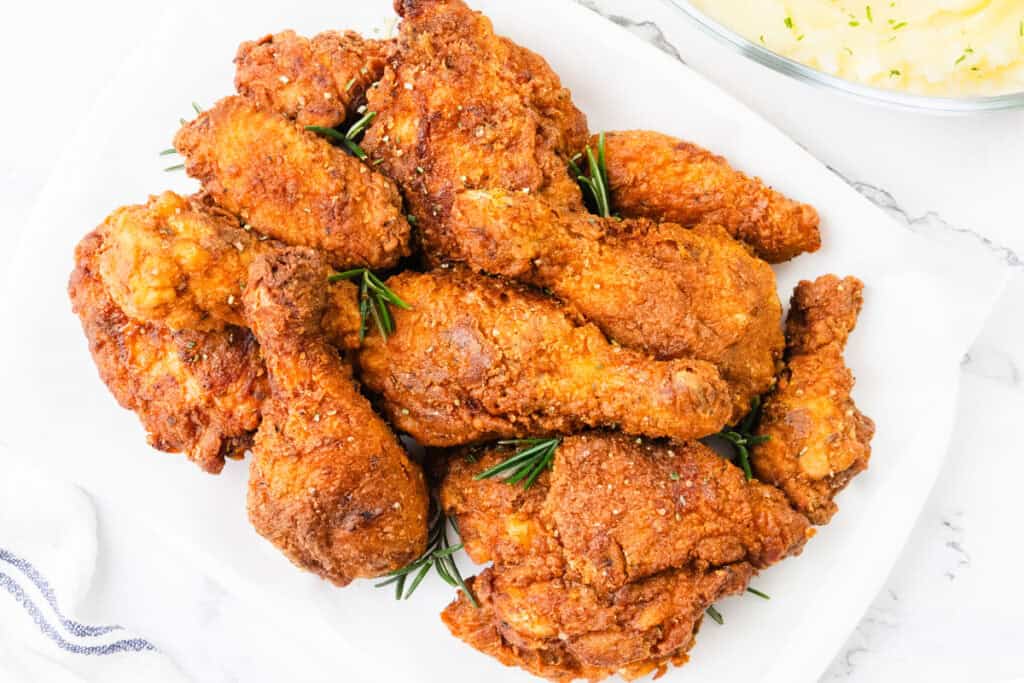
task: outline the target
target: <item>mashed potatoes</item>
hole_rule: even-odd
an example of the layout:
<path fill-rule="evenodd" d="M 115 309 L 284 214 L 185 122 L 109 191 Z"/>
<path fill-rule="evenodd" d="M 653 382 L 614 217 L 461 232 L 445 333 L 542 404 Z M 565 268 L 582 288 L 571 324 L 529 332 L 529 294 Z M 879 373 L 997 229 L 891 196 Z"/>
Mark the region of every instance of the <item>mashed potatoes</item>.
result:
<path fill-rule="evenodd" d="M 832 75 L 878 87 L 902 90 L 917 94 L 948 97 L 985 96 L 1024 91 L 1024 0 L 902 0 L 864 3 L 829 0 L 754 0 L 692 0 L 693 4 L 714 19 L 775 52 Z"/>

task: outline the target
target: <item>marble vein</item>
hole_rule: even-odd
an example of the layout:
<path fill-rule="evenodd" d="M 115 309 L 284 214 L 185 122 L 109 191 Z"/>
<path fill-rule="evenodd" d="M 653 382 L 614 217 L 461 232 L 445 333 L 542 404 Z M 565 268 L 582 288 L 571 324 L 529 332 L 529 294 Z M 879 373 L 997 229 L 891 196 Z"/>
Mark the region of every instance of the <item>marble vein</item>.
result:
<path fill-rule="evenodd" d="M 655 22 L 648 20 L 638 20 L 623 16 L 606 12 L 600 8 L 594 0 L 575 0 L 578 4 L 594 12 L 645 40 L 683 64 L 686 63 L 677 47 L 669 40 L 664 32 Z"/>
<path fill-rule="evenodd" d="M 899 220 L 917 232 L 946 231 L 970 237 L 988 250 L 994 253 L 1011 268 L 1024 268 L 1024 259 L 1010 248 L 1000 244 L 972 229 L 953 225 L 931 210 L 919 216 L 911 216 L 909 212 L 902 208 L 891 193 L 884 189 L 866 182 L 849 178 L 832 166 L 826 167 L 874 204 Z"/>

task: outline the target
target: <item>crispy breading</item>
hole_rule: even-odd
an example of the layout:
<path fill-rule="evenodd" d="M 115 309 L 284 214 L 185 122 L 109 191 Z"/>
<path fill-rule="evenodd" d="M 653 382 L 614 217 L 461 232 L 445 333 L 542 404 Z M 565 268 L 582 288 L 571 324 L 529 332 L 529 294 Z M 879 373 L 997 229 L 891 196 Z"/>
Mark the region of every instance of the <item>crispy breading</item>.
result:
<path fill-rule="evenodd" d="M 335 127 L 343 123 L 362 99 L 368 87 L 381 77 L 390 45 L 388 41 L 368 40 L 353 31 L 324 31 L 309 39 L 289 29 L 257 40 L 244 42 L 239 46 L 235 60 L 236 67 L 235 86 L 240 94 L 250 99 L 261 109 L 282 113 L 304 125 Z"/>
<path fill-rule="evenodd" d="M 164 324 L 172 329 L 217 330 L 230 325 L 247 326 L 241 302 L 250 264 L 256 256 L 283 248 L 282 244 L 241 226 L 235 218 L 202 197 L 185 198 L 168 191 L 150 199 L 146 204 L 122 207 L 111 214 L 99 228 L 103 235 L 102 245 L 97 254 L 98 270 L 112 298 L 134 320 Z M 335 344 L 347 348 L 357 348 L 360 323 L 356 286 L 347 280 L 328 284 L 326 270 L 323 275 L 331 299 L 324 321 L 325 330 Z"/>
<path fill-rule="evenodd" d="M 99 375 L 122 407 L 135 411 L 147 432 L 149 444 L 166 452 L 183 452 L 202 469 L 213 474 L 222 470 L 225 458 L 240 458 L 252 442 L 252 435 L 260 423 L 260 408 L 269 391 L 258 346 L 248 330 L 231 326 L 214 331 L 181 330 L 176 333 L 161 325 L 132 321 L 113 301 L 99 276 L 98 253 L 102 248 L 103 234 L 102 228 L 85 236 L 76 249 L 76 265 L 68 286 L 74 312 L 79 316 Z"/>
<path fill-rule="evenodd" d="M 533 197 L 515 193 L 466 191 L 456 197 L 450 230 L 455 237 L 453 257 L 481 270 L 510 277 L 553 291 L 617 342 L 662 358 L 693 358 L 715 364 L 732 389 L 736 420 L 749 410 L 751 399 L 770 388 L 783 347 L 781 312 L 773 270 L 719 228 L 706 225 L 690 230 L 673 224 L 638 219 L 617 221 L 577 212 L 559 211 Z"/>
<path fill-rule="evenodd" d="M 290 248 L 257 257 L 252 265 L 244 299 L 246 316 L 262 348 L 273 390 L 264 407 L 264 418 L 254 443 L 248 497 L 249 517 L 256 529 L 295 563 L 342 587 L 356 578 L 377 576 L 408 564 L 424 551 L 427 534 L 428 493 L 421 469 L 410 460 L 393 433 L 359 392 L 350 369 L 326 341 L 320 322 L 328 304 L 322 276 L 327 264 L 314 249 Z"/>
<path fill-rule="evenodd" d="M 566 162 L 587 141 L 586 117 L 573 105 L 570 95 L 543 58 L 495 34 L 490 21 L 458 0 L 400 0 L 395 7 L 403 17 L 396 47 L 379 85 L 368 92 L 368 109 L 378 113 L 362 144 L 373 159 L 381 162 L 380 169 L 399 184 L 415 217 L 430 261 L 445 254 L 447 216 L 453 195 L 464 188 L 491 188 L 531 192 L 558 205 L 583 209 L 579 187 L 568 174 Z"/>
<path fill-rule="evenodd" d="M 814 252 L 820 247 L 819 216 L 814 208 L 787 198 L 760 181 L 732 168 L 725 159 L 691 143 L 653 131 L 634 130 L 608 133 L 606 137 L 606 164 L 613 209 L 626 217 L 639 217 L 691 227 L 700 223 L 709 223 L 722 226 L 735 238 L 750 245 L 759 257 L 771 263 L 780 263 L 805 252 Z M 589 144 L 596 149 L 597 137 L 592 137 Z"/>
<path fill-rule="evenodd" d="M 471 583 L 482 610 L 474 610 L 462 595 L 441 616 L 455 635 L 506 664 L 519 666 L 551 680 L 600 679 L 619 672 L 634 678 L 674 660 L 681 664 L 705 609 L 720 597 L 742 591 L 753 572 L 799 552 L 811 534 L 807 519 L 792 510 L 780 492 L 757 482 L 746 482 L 741 471 L 698 442 L 664 445 L 610 433 L 597 432 L 564 438 L 556 452 L 551 471 L 543 473 L 528 491 L 495 478 L 477 481 L 474 476 L 510 456 L 508 449 L 462 450 L 451 455 L 439 494 L 445 513 L 455 517 L 467 551 L 476 562 L 495 562 Z"/>
<path fill-rule="evenodd" d="M 409 225 L 402 213 L 401 198 L 393 183 L 350 155 L 280 114 L 259 110 L 246 99 L 236 96 L 225 98 L 181 128 L 175 138 L 175 147 L 185 158 L 186 172 L 198 179 L 216 203 L 242 218 L 250 227 L 290 245 L 309 246 L 325 250 L 335 266 L 392 267 L 409 252 Z"/>
<path fill-rule="evenodd" d="M 585 426 L 617 426 L 629 433 L 686 439 L 717 432 L 732 415 L 729 392 L 712 364 L 687 360 L 657 361 L 642 353 L 610 344 L 595 326 L 576 322 L 567 310 L 548 297 L 517 285 L 456 268 L 421 274 L 406 271 L 387 280 L 387 285 L 413 308 L 394 311 L 396 331 L 385 341 L 375 334 L 366 340 L 359 356 L 363 380 L 370 389 L 382 395 L 384 408 L 395 426 L 426 446 L 448 446 L 492 439 L 574 431 Z"/>
<path fill-rule="evenodd" d="M 867 468 L 875 423 L 858 410 L 850 395 L 855 381 L 843 358 L 843 351 L 863 302 L 863 284 L 855 278 L 824 275 L 812 282 L 801 281 L 794 292 L 787 324 L 786 366 L 775 389 L 766 401 L 757 433 L 772 437 L 752 451 L 752 464 L 758 477 L 781 488 L 797 509 L 803 512 L 816 524 L 826 524 L 838 509 L 833 499 L 858 473 Z"/>
<path fill-rule="evenodd" d="M 513 578 L 491 567 L 468 581 L 481 607 L 476 609 L 462 594 L 442 612 L 442 619 L 456 638 L 508 666 L 517 666 L 532 674 L 559 683 L 577 680 L 599 681 L 617 675 L 629 681 L 666 671 L 670 663 L 680 667 L 688 661 L 687 652 L 693 647 L 705 610 L 719 599 L 743 592 L 754 570 L 744 562 L 704 572 L 690 569 L 669 571 L 628 585 L 604 598 L 588 586 L 557 579 L 518 585 Z"/>

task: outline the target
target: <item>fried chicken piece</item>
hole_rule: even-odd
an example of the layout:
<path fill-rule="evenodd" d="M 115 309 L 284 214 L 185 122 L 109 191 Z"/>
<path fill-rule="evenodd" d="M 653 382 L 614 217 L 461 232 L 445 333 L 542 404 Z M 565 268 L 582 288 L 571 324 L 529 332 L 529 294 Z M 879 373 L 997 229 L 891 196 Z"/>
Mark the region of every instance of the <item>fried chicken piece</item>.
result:
<path fill-rule="evenodd" d="M 784 262 L 804 252 L 814 252 L 820 247 L 819 216 L 813 207 L 794 201 L 765 185 L 757 178 L 752 178 L 732 168 L 725 159 L 693 144 L 653 131 L 634 130 L 608 133 L 606 137 L 606 162 L 612 205 L 622 216 L 647 218 L 660 222 L 674 222 L 689 228 L 703 222 L 722 226 L 735 238 L 752 246 L 757 255 L 770 263 Z M 596 149 L 597 139 L 591 138 L 590 145 Z"/>
<path fill-rule="evenodd" d="M 386 284 L 413 309 L 393 311 L 396 331 L 384 341 L 376 334 L 366 340 L 359 356 L 363 382 L 383 397 L 384 409 L 394 425 L 427 446 L 447 446 L 499 438 L 574 431 L 586 426 L 617 426 L 629 433 L 687 439 L 717 432 L 732 415 L 728 392 L 716 369 L 706 362 L 685 360 L 657 361 L 644 354 L 610 344 L 595 326 L 574 321 L 569 312 L 551 299 L 523 287 L 458 269 L 422 274 L 407 272 L 391 277 Z"/>
<path fill-rule="evenodd" d="M 617 342 L 663 359 L 694 358 L 715 364 L 733 392 L 734 421 L 749 411 L 751 399 L 771 387 L 784 343 L 781 327 L 782 310 L 772 269 L 719 228 L 705 225 L 689 230 L 673 224 L 638 219 L 619 221 L 576 212 L 558 211 L 533 197 L 515 193 L 468 191 L 456 197 L 451 226 L 455 248 L 448 256 L 479 269 L 550 289 Z"/>
<path fill-rule="evenodd" d="M 838 509 L 833 499 L 858 473 L 867 468 L 875 423 L 859 411 L 850 396 L 855 379 L 843 360 L 843 350 L 861 309 L 863 284 L 855 278 L 825 275 L 812 282 L 801 281 L 794 292 L 787 324 L 786 366 L 772 394 L 767 398 L 757 433 L 772 437 L 752 451 L 752 465 L 758 477 L 781 488 L 795 507 L 817 524 L 826 524 Z"/>
<path fill-rule="evenodd" d="M 446 224 L 453 196 L 464 188 L 490 188 L 529 192 L 560 206 L 583 210 L 578 184 L 567 173 L 567 159 L 585 144 L 587 134 L 586 117 L 573 105 L 570 94 L 541 57 L 494 33 L 490 20 L 458 0 L 397 0 L 396 9 L 403 17 L 395 50 L 379 85 L 368 92 L 368 108 L 378 116 L 361 143 L 374 160 L 381 160 L 380 170 L 399 184 L 415 217 L 429 258 L 445 253 Z"/>
<path fill-rule="evenodd" d="M 393 433 L 358 390 L 350 369 L 327 342 L 320 325 L 327 303 L 322 274 L 327 264 L 316 251 L 303 248 L 289 248 L 258 257 L 252 265 L 244 300 L 246 315 L 262 348 L 273 390 L 264 407 L 264 418 L 254 444 L 248 498 L 249 517 L 256 529 L 296 564 L 342 587 L 356 578 L 377 576 L 405 565 L 421 554 L 426 546 L 428 495 L 421 469 L 409 459 Z"/>
<path fill-rule="evenodd" d="M 284 114 L 303 125 L 335 127 L 343 123 L 373 82 L 377 81 L 383 73 L 389 42 L 365 39 L 355 32 L 324 31 L 309 39 L 287 30 L 240 44 L 235 60 L 236 67 L 235 86 L 240 94 L 253 101 L 259 108 Z"/>
<path fill-rule="evenodd" d="M 173 330 L 188 329 L 204 331 L 221 330 L 228 326 L 247 326 L 241 301 L 250 265 L 257 256 L 284 248 L 281 243 L 241 227 L 235 218 L 202 197 L 185 198 L 168 191 L 150 199 L 146 204 L 122 207 L 109 216 L 100 229 L 103 235 L 102 244 L 97 253 L 98 271 L 112 298 L 123 311 L 135 320 L 163 324 Z M 360 323 L 358 308 L 358 288 L 348 280 L 328 284 L 326 270 L 323 275 L 331 303 L 322 323 L 331 341 L 344 348 L 357 348 Z"/>
<path fill-rule="evenodd" d="M 216 203 L 240 217 L 248 225 L 287 244 L 314 247 L 327 251 L 334 266 L 392 267 L 408 252 L 409 225 L 402 213 L 401 197 L 391 182 L 340 149 L 277 113 L 262 111 L 240 96 L 227 97 L 186 125 L 176 134 L 174 146 L 186 159 L 186 172 L 198 179 Z"/>
<path fill-rule="evenodd" d="M 495 478 L 478 481 L 474 476 L 510 456 L 507 450 L 493 447 L 479 455 L 465 450 L 451 457 L 439 492 L 445 513 L 455 517 L 467 551 L 475 562 L 495 562 L 471 583 L 482 609 L 476 611 L 462 595 L 441 616 L 456 636 L 506 664 L 519 666 L 551 680 L 600 679 L 620 672 L 630 679 L 685 659 L 704 611 L 717 598 L 742 591 L 755 571 L 800 551 L 811 533 L 807 519 L 792 510 L 781 493 L 770 486 L 745 480 L 741 471 L 698 442 L 667 446 L 633 439 L 620 434 L 598 432 L 565 438 L 557 449 L 552 467 L 528 491 Z"/>
<path fill-rule="evenodd" d="M 74 312 L 79 316 L 101 378 L 121 406 L 136 413 L 147 432 L 148 441 L 154 448 L 168 452 L 183 452 L 202 469 L 213 474 L 221 471 L 226 458 L 240 458 L 250 445 L 253 433 L 259 425 L 261 404 L 270 392 L 258 346 L 248 330 L 230 326 L 214 331 L 181 330 L 175 333 L 163 326 L 131 320 L 113 301 L 99 275 L 98 257 L 103 247 L 103 227 L 87 235 L 76 248 L 76 265 L 68 286 Z"/>

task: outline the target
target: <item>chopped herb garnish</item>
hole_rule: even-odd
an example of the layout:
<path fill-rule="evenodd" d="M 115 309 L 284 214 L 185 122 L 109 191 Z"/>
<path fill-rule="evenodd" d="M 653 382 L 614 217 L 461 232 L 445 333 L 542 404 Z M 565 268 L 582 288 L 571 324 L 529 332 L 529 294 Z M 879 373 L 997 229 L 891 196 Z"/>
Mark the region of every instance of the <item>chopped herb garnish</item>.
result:
<path fill-rule="evenodd" d="M 406 217 L 408 222 L 412 225 L 416 225 L 418 221 L 415 215 L 409 213 Z"/>
<path fill-rule="evenodd" d="M 194 101 L 191 103 L 194 110 L 197 114 L 199 114 L 203 113 L 203 108 Z"/>
<path fill-rule="evenodd" d="M 860 22 L 856 20 L 852 20 L 849 22 L 849 26 L 854 27 L 860 26 Z"/>
<path fill-rule="evenodd" d="M 512 445 L 520 447 L 511 457 L 475 475 L 474 480 L 480 480 L 490 478 L 505 472 L 504 482 L 510 484 L 516 484 L 522 481 L 524 489 L 529 489 L 536 480 L 542 471 L 551 465 L 555 453 L 561 442 L 560 438 L 534 438 L 498 441 L 498 445 Z"/>
<path fill-rule="evenodd" d="M 769 595 L 752 587 L 748 587 L 746 590 L 751 593 L 763 599 L 767 600 L 771 599 Z"/>
<path fill-rule="evenodd" d="M 375 588 L 393 584 L 395 588 L 395 599 L 408 599 L 418 587 L 432 568 L 446 583 L 463 591 L 473 606 L 479 608 L 479 604 L 460 573 L 452 555 L 463 547 L 462 543 L 451 545 L 448 538 L 448 525 L 450 520 L 443 514 L 435 502 L 435 512 L 430 527 L 426 551 L 418 559 L 406 566 L 386 574 L 387 579 L 375 584 Z M 406 580 L 410 575 L 414 575 L 411 583 L 407 590 L 405 586 Z M 450 521 L 454 531 L 459 532 L 454 521 Z"/>
<path fill-rule="evenodd" d="M 770 435 L 754 435 L 753 431 L 757 426 L 760 415 L 761 402 L 759 397 L 755 397 L 751 402 L 751 410 L 736 426 L 723 430 L 717 435 L 732 444 L 736 456 L 748 482 L 753 478 L 752 469 L 750 463 L 750 449 L 770 439 Z"/>
<path fill-rule="evenodd" d="M 349 128 L 347 132 L 343 134 L 336 129 L 319 126 L 306 126 L 306 130 L 320 134 L 343 145 L 356 157 L 365 161 L 368 156 L 355 139 L 366 130 L 376 116 L 376 112 L 368 111 Z"/>
<path fill-rule="evenodd" d="M 872 9 L 870 5 L 867 5 L 865 11 L 866 16 L 868 20 L 868 21 L 873 23 L 873 20 Z"/>
<path fill-rule="evenodd" d="M 1018 33 L 1019 37 L 1024 37 L 1024 20 L 1021 20 L 1019 24 Z"/>
<path fill-rule="evenodd" d="M 793 21 L 791 17 L 787 16 L 784 20 L 784 23 L 786 27 L 792 29 L 793 27 Z"/>
<path fill-rule="evenodd" d="M 898 30 L 903 28 L 907 26 L 909 24 L 905 21 L 901 21 L 901 22 L 893 24 L 892 27 L 893 30 Z"/>
<path fill-rule="evenodd" d="M 410 310 L 411 306 L 399 297 L 368 269 L 364 268 L 357 268 L 333 274 L 328 278 L 329 282 L 334 282 L 359 278 L 360 282 L 359 308 L 361 320 L 359 339 L 361 343 L 368 332 L 369 320 L 372 317 L 384 340 L 395 331 L 394 322 L 388 306 L 394 305 L 405 310 Z"/>
<path fill-rule="evenodd" d="M 798 41 L 802 41 L 803 40 L 805 36 L 804 34 L 800 34 L 800 35 L 796 37 L 797 42 Z"/>
<path fill-rule="evenodd" d="M 762 44 L 766 44 L 764 33 L 759 36 L 759 39 Z"/>
<path fill-rule="evenodd" d="M 893 78 L 898 77 L 901 75 L 901 71 L 897 69 L 890 69 L 889 74 L 890 78 Z"/>
<path fill-rule="evenodd" d="M 720 612 L 712 605 L 706 609 L 707 615 L 713 620 L 720 625 L 724 625 L 724 619 Z"/>
<path fill-rule="evenodd" d="M 605 135 L 602 131 L 599 136 L 596 157 L 593 151 L 588 145 L 583 154 L 578 154 L 569 160 L 569 166 L 571 171 L 581 185 L 589 191 L 598 215 L 606 218 L 611 216 L 609 187 L 606 164 L 605 149 Z M 587 159 L 589 175 L 584 175 L 578 163 L 585 154 Z"/>
<path fill-rule="evenodd" d="M 344 92 L 348 92 L 356 82 L 356 78 L 354 75 L 346 84 L 344 88 Z"/>
<path fill-rule="evenodd" d="M 844 47 L 843 49 L 850 55 L 852 56 L 855 53 L 848 47 Z"/>

